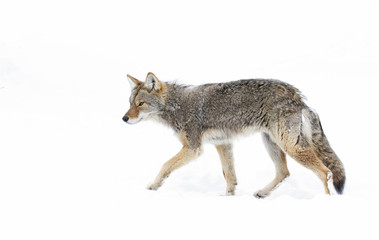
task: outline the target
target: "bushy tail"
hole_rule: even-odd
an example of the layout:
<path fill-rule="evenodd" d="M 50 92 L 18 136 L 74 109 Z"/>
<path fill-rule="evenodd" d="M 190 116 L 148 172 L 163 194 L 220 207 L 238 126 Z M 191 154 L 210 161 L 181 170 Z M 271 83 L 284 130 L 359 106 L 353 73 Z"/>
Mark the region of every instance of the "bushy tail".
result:
<path fill-rule="evenodd" d="M 303 131 L 312 144 L 315 152 L 318 158 L 321 159 L 325 166 L 330 169 L 333 175 L 333 184 L 338 194 L 342 194 L 344 189 L 345 181 L 346 180 L 345 171 L 342 163 L 331 147 L 323 131 L 318 115 L 309 108 L 302 109 L 302 113 L 305 118 L 303 125 Z"/>

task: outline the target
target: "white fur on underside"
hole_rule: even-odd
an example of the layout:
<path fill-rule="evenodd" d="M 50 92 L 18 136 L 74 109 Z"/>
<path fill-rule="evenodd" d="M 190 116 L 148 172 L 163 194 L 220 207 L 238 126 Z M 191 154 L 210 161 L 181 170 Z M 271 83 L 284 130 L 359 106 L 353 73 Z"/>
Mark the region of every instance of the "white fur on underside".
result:
<path fill-rule="evenodd" d="M 246 136 L 254 133 L 258 131 L 259 130 L 255 127 L 247 127 L 249 128 L 244 128 L 239 131 L 240 132 L 235 132 L 227 130 L 211 129 L 204 132 L 202 137 L 202 141 L 206 143 L 210 143 L 216 145 L 221 145 L 230 143 L 236 138 L 242 136 Z"/>

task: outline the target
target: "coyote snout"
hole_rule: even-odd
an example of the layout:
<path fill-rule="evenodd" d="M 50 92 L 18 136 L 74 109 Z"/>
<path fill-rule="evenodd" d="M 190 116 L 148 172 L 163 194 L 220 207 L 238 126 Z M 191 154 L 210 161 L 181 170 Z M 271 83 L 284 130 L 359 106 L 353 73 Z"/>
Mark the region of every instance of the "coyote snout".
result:
<path fill-rule="evenodd" d="M 128 122 L 129 118 L 128 116 L 125 116 L 121 119 L 125 122 Z"/>

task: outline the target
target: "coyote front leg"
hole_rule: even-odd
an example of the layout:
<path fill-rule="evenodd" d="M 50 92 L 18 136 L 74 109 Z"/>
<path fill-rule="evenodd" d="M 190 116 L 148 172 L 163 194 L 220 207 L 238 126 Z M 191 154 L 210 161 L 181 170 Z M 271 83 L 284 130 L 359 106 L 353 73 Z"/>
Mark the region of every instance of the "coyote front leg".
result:
<path fill-rule="evenodd" d="M 159 173 L 152 184 L 147 188 L 150 190 L 157 190 L 162 184 L 164 180 L 165 179 L 175 170 L 179 168 L 200 155 L 201 151 L 200 149 L 191 149 L 187 147 L 189 146 L 183 146 L 181 150 L 172 158 L 163 165 Z"/>
<path fill-rule="evenodd" d="M 233 156 L 232 151 L 232 145 L 230 144 L 227 144 L 223 145 L 216 145 L 216 148 L 220 157 L 221 162 L 223 171 L 224 177 L 227 183 L 226 194 L 227 195 L 234 195 L 235 193 L 235 186 L 237 185 L 237 181 L 235 172 Z"/>

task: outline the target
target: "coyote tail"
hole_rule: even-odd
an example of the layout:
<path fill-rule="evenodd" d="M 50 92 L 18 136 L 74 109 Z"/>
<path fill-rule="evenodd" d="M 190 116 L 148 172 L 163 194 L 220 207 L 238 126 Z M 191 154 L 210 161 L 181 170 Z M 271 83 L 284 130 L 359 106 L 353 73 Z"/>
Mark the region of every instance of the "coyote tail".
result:
<path fill-rule="evenodd" d="M 345 181 L 346 180 L 345 171 L 342 163 L 331 147 L 324 133 L 318 116 L 315 112 L 308 108 L 304 108 L 302 111 L 303 117 L 304 115 L 302 130 L 309 142 L 311 144 L 316 155 L 333 174 L 333 184 L 338 194 L 342 194 L 344 189 Z"/>

